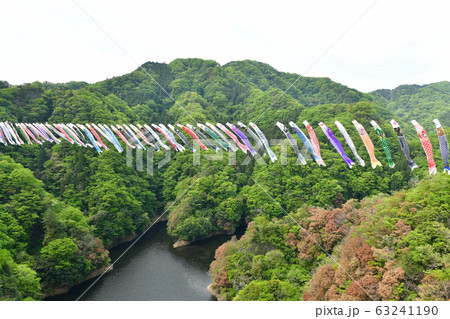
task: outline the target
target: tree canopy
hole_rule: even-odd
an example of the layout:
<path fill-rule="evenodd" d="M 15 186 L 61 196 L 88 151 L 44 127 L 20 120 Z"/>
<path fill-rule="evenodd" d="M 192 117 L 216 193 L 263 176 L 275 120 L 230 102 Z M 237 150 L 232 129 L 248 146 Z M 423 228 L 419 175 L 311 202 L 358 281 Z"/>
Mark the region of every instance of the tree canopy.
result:
<path fill-rule="evenodd" d="M 219 65 L 216 61 L 197 59 L 177 59 L 169 63 L 147 62 L 133 72 L 95 83 L 76 82 L 60 83 L 36 82 L 18 85 L 0 81 L 0 121 L 24 122 L 121 123 L 144 124 L 210 122 L 256 122 L 268 139 L 281 140 L 272 149 L 278 154 L 287 150 L 286 166 L 280 162 L 270 163 L 266 156 L 257 162 L 239 151 L 232 159 L 210 151 L 202 153 L 197 164 L 190 152 L 172 153 L 167 164 L 157 166 L 167 154 L 160 152 L 153 154 L 153 175 L 126 165 L 128 155 L 110 151 L 98 155 L 94 150 L 64 143 L 53 145 L 0 146 L 0 300 L 40 299 L 59 288 L 74 285 L 93 271 L 108 265 L 110 247 L 141 234 L 163 211 L 168 210 L 168 233 L 176 240 L 191 242 L 216 234 L 233 234 L 241 226 L 248 224 L 247 236 L 218 248 L 216 259 L 212 266 L 215 289 L 228 300 L 282 300 L 347 298 L 364 299 L 354 282 L 344 281 L 323 252 L 314 245 L 286 215 L 279 205 L 296 217 L 302 227 L 312 232 L 329 254 L 344 249 L 339 257 L 345 262 L 344 248 L 361 250 L 361 269 L 380 272 L 370 277 L 357 278 L 369 285 L 378 284 L 376 295 L 380 299 L 431 299 L 436 290 L 441 289 L 448 272 L 444 266 L 448 264 L 448 198 L 437 185 L 449 186 L 443 176 L 429 180 L 425 154 L 409 121 L 416 118 L 427 130 L 432 130 L 430 119 L 439 118 L 444 126 L 448 126 L 448 81 L 423 86 L 402 86 L 394 90 L 379 90 L 367 95 L 325 78 L 305 77 L 278 71 L 266 64 L 248 60 Z M 350 151 L 333 124 L 337 119 L 344 125 L 366 163 L 369 159 L 362 141 L 352 123 L 354 119 L 365 126 L 375 145 L 375 155 L 384 165 L 374 171 L 368 164 L 364 167 L 355 166 L 350 170 L 322 133 L 317 131 L 326 167 L 320 167 L 310 159 L 305 166 L 297 165 L 292 147 L 282 141 L 285 135 L 274 125 L 277 120 L 286 124 L 291 120 L 300 125 L 305 119 L 316 128 L 319 121 L 331 127 L 349 155 Z M 411 173 L 389 121 L 395 117 L 407 135 L 412 157 L 419 167 Z M 388 167 L 382 148 L 370 123 L 374 119 L 385 131 L 396 165 L 394 169 Z M 349 233 L 364 237 L 367 241 L 350 240 Z M 438 145 L 436 134 L 429 133 L 433 146 Z M 394 255 L 384 256 L 386 247 L 394 251 Z M 395 283 L 395 291 L 389 288 L 389 282 Z M 326 282 L 324 275 L 335 278 Z M 372 212 L 376 217 L 367 216 L 366 211 Z M 389 203 L 393 208 L 384 207 L 382 203 Z M 283 94 L 297 78 L 296 84 Z M 133 153 L 133 165 L 138 155 Z M 375 251 L 368 254 L 367 246 Z M 163 90 L 151 78 L 159 82 Z"/>

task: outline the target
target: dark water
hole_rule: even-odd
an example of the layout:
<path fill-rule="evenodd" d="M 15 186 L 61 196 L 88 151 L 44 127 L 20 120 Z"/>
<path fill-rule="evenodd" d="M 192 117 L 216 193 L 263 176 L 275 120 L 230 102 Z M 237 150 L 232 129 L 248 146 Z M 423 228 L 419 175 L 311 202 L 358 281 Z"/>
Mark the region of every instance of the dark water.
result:
<path fill-rule="evenodd" d="M 212 282 L 208 273 L 210 263 L 214 257 L 215 249 L 230 238 L 230 236 L 219 236 L 195 243 L 190 246 L 174 249 L 172 239 L 166 234 L 166 223 L 160 223 L 155 225 L 114 265 L 114 269 L 99 280 L 81 299 L 90 301 L 143 300 L 201 300 L 206 301 L 215 299 L 207 292 L 206 287 Z M 95 278 L 71 289 L 68 293 L 50 298 L 47 300 L 76 300 L 92 283 Z M 111 257 L 113 261 L 128 247 L 127 243 L 111 250 Z"/>

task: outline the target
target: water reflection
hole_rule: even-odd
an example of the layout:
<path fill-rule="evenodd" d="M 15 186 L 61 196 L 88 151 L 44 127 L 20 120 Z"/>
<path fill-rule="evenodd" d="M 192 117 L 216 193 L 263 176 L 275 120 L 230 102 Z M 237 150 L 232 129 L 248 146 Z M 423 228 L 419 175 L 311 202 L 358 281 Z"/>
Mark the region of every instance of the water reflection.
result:
<path fill-rule="evenodd" d="M 85 294 L 81 300 L 98 301 L 105 300 L 215 300 L 205 289 L 211 282 L 208 272 L 210 264 L 214 257 L 215 248 L 230 238 L 230 236 L 219 236 L 206 240 L 198 242 L 190 246 L 174 249 L 172 239 L 166 234 L 166 223 L 159 223 L 151 228 L 114 266 L 114 270 L 104 276 Z M 91 280 L 71 289 L 68 293 L 50 298 L 47 300 L 76 300 L 93 281 Z M 111 250 L 111 257 L 114 261 L 128 246 L 122 245 Z"/>

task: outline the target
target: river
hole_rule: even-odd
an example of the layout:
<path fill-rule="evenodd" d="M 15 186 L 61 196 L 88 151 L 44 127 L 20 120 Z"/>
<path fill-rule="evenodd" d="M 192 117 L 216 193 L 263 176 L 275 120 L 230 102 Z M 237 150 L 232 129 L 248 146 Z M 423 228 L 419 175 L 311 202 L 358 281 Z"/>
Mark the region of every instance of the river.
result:
<path fill-rule="evenodd" d="M 218 236 L 194 243 L 190 246 L 174 249 L 172 239 L 166 234 L 166 223 L 158 223 L 151 228 L 114 266 L 113 270 L 101 278 L 80 300 L 93 301 L 149 300 L 171 300 L 176 301 L 191 300 L 206 301 L 215 300 L 205 288 L 212 282 L 208 272 L 210 264 L 214 257 L 215 249 L 230 238 L 230 236 Z M 92 283 L 95 279 L 74 287 L 67 293 L 49 298 L 46 300 L 76 300 Z M 111 249 L 110 254 L 112 261 L 116 260 L 129 244 L 124 244 Z"/>

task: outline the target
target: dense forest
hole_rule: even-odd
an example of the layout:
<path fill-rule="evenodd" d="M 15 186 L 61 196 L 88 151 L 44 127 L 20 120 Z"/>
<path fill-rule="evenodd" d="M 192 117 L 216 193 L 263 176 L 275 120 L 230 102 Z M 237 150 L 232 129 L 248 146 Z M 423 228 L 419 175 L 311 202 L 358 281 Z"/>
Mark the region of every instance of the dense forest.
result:
<path fill-rule="evenodd" d="M 303 206 L 294 213 L 270 220 L 261 216 L 256 217 L 248 226 L 247 233 L 238 240 L 229 241 L 217 249 L 215 259 L 211 266 L 214 281 L 210 288 L 221 300 L 378 300 L 448 300 L 450 296 L 449 281 L 449 246 L 450 178 L 440 175 L 422 180 L 413 188 L 397 192 L 393 195 L 381 194 L 360 200 L 350 199 L 338 208 Z"/>
<path fill-rule="evenodd" d="M 416 85 L 402 85 L 392 90 L 381 89 L 371 92 L 375 99 L 386 105 L 386 107 L 394 113 L 396 117 L 406 120 L 416 120 L 420 122 L 428 123 L 435 118 L 440 118 L 442 124 L 446 127 L 450 126 L 450 82 L 443 81 L 422 86 Z"/>
<path fill-rule="evenodd" d="M 232 62 L 222 66 L 215 61 L 196 59 L 177 59 L 168 64 L 149 62 L 131 73 L 96 83 L 72 82 L 60 84 L 38 82 L 14 86 L 0 80 L 0 119 L 15 122 L 138 123 L 249 122 L 254 120 L 269 139 L 282 139 L 285 135 L 273 124 L 293 120 L 300 124 L 307 119 L 316 129 L 326 167 L 320 167 L 311 160 L 304 166 L 296 164 L 294 151 L 288 147 L 287 165 L 251 159 L 241 152 L 236 154 L 236 162 L 230 166 L 228 156 L 214 156 L 214 151 L 202 152 L 200 163 L 193 165 L 192 152 L 172 153 L 171 160 L 164 165 L 157 165 L 165 156 L 162 151 L 155 153 L 153 175 L 126 165 L 126 154 L 112 150 L 98 154 L 94 150 L 63 143 L 56 145 L 0 146 L 0 174 L 3 190 L 0 197 L 0 300 L 38 300 L 63 290 L 100 271 L 110 263 L 108 249 L 122 242 L 133 240 L 167 209 L 167 230 L 177 244 L 186 244 L 216 234 L 234 234 L 238 227 L 248 224 L 246 235 L 219 248 L 211 268 L 213 283 L 211 290 L 221 299 L 252 300 L 364 300 L 368 297 L 360 291 L 359 283 L 377 299 L 448 299 L 448 295 L 436 295 L 432 289 L 448 289 L 449 210 L 448 203 L 449 176 L 439 176 L 429 179 L 426 158 L 410 120 L 415 118 L 427 129 L 433 146 L 439 146 L 432 121 L 435 113 L 447 129 L 449 84 L 444 82 L 400 92 L 381 90 L 368 95 L 325 78 L 301 77 L 287 93 L 280 96 L 299 75 L 280 72 L 265 64 L 253 61 Z M 322 121 L 335 131 L 334 120 L 339 120 L 347 129 L 361 155 L 368 164 L 369 158 L 351 120 L 356 120 L 365 126 L 375 145 L 377 158 L 384 164 L 375 170 L 367 164 L 349 169 L 316 125 Z M 394 117 L 402 126 L 419 169 L 410 171 L 389 121 Z M 371 119 L 377 121 L 386 133 L 396 166 L 389 168 L 380 143 L 370 124 Z M 328 255 L 334 256 L 353 277 L 353 282 L 337 268 Z M 322 251 L 301 231 L 302 227 L 310 232 L 327 251 Z M 282 142 L 272 148 L 278 155 L 285 146 Z M 436 147 L 435 158 L 440 171 L 443 166 Z M 171 98 L 148 76 L 147 72 L 166 89 Z M 352 252 L 361 250 L 361 259 L 355 261 Z M 396 282 L 396 291 L 387 291 L 390 282 Z M 347 153 L 351 152 L 337 133 Z M 287 211 L 299 224 L 285 215 Z"/>

